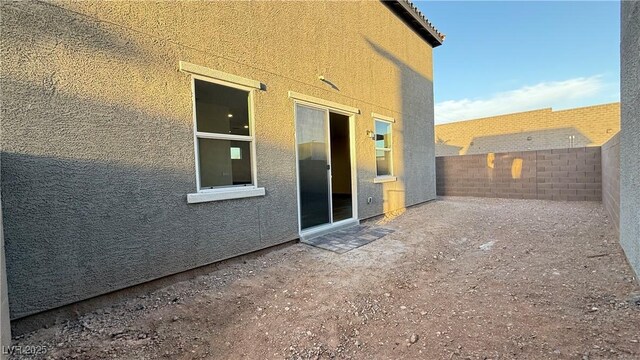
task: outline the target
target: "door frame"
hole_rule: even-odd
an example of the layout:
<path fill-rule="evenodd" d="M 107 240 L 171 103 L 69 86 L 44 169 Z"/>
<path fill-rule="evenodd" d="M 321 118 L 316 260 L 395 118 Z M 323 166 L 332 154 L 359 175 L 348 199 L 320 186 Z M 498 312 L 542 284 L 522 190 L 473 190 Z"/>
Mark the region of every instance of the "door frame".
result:
<path fill-rule="evenodd" d="M 302 240 L 319 236 L 346 227 L 354 225 L 359 223 L 358 214 L 357 166 L 356 157 L 355 116 L 360 113 L 359 109 L 293 92 L 289 92 L 289 97 L 293 99 L 294 124 L 295 158 L 296 177 L 298 224 L 298 231 Z M 300 182 L 297 126 L 297 106 L 300 105 L 324 111 L 327 117 L 327 124 L 328 164 L 331 164 L 330 121 L 330 112 L 342 115 L 347 116 L 349 123 L 349 130 L 352 202 L 352 217 L 348 219 L 333 222 L 332 185 L 331 177 L 328 177 L 329 187 L 330 222 L 325 224 L 314 226 L 306 229 L 302 229 L 301 216 L 301 205 Z M 332 166 L 329 171 L 334 171 Z"/>

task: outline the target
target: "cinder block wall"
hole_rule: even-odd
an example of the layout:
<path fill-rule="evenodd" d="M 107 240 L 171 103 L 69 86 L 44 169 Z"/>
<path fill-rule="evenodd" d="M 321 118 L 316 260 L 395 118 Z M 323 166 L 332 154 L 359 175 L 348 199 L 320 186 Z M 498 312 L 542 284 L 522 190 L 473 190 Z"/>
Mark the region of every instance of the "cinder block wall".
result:
<path fill-rule="evenodd" d="M 482 154 L 492 152 L 526 151 L 556 149 L 574 147 L 600 146 L 618 132 L 620 128 L 620 103 L 605 104 L 558 111 L 554 111 L 550 108 L 490 117 L 439 125 L 435 126 L 436 144 L 436 156 Z M 569 142 L 569 136 L 573 137 L 573 146 Z"/>
<path fill-rule="evenodd" d="M 602 201 L 607 213 L 613 224 L 618 234 L 619 232 L 620 191 L 620 147 L 619 134 L 617 134 L 601 147 L 602 163 Z"/>
<path fill-rule="evenodd" d="M 521 152 L 493 153 L 473 155 L 436 157 L 437 191 L 438 195 L 531 199 L 539 199 L 573 201 L 601 201 L 602 184 L 600 147 L 561 149 Z"/>
<path fill-rule="evenodd" d="M 437 195 L 496 197 L 532 199 L 536 199 L 536 177 L 535 152 L 516 152 L 510 153 L 441 157 L 436 157 Z M 519 179 L 514 179 L 512 168 L 518 161 L 519 158 L 522 165 Z"/>

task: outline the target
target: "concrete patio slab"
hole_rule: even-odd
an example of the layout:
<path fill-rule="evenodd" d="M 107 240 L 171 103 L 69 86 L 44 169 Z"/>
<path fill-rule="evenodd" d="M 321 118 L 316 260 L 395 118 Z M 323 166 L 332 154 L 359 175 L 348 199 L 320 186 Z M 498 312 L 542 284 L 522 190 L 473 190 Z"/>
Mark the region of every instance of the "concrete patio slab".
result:
<path fill-rule="evenodd" d="M 372 225 L 358 225 L 345 229 L 339 230 L 329 234 L 309 239 L 301 240 L 302 243 L 341 254 L 355 249 L 370 243 L 394 232 L 393 229 Z"/>

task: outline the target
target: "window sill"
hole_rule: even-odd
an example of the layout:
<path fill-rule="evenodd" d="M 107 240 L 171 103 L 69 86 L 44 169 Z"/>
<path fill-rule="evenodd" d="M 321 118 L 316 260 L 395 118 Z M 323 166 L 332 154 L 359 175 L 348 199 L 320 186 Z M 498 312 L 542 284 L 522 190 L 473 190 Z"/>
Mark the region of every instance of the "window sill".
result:
<path fill-rule="evenodd" d="M 199 203 L 244 198 L 261 196 L 265 195 L 265 188 L 258 188 L 253 187 L 249 188 L 239 188 L 219 190 L 204 191 L 196 193 L 187 194 L 187 203 Z"/>
<path fill-rule="evenodd" d="M 379 176 L 373 179 L 374 184 L 375 183 L 381 183 L 392 182 L 397 181 L 397 177 L 395 176 Z"/>

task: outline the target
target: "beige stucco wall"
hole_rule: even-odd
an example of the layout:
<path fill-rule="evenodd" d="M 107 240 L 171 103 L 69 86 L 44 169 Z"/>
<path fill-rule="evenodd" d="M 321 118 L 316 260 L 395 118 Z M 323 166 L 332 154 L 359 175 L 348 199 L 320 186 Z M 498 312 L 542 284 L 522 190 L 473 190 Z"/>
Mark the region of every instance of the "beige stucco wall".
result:
<path fill-rule="evenodd" d="M 19 317 L 293 239 L 298 237 L 293 102 L 286 93 L 296 92 L 359 108 L 362 114 L 356 116 L 359 218 L 366 218 L 435 198 L 435 166 L 433 144 L 432 48 L 379 1 L 342 2 L 2 2 L 3 172 L 3 193 L 12 317 Z M 193 205 L 186 204 L 186 194 L 196 191 L 192 131 L 192 101 L 189 76 L 177 70 L 180 60 L 259 81 L 266 87 L 254 95 L 258 185 L 266 188 L 266 197 Z M 374 185 L 375 165 L 374 145 L 365 132 L 373 128 L 372 112 L 394 117 L 394 163 L 398 181 Z M 317 79 L 320 74 L 337 88 Z"/>
<path fill-rule="evenodd" d="M 620 129 L 620 103 L 606 104 L 554 111 L 550 108 L 483 118 L 439 125 L 435 126 L 436 144 L 436 155 L 440 156 L 535 150 L 560 149 L 570 147 L 569 136 L 573 136 L 573 147 L 600 146 L 616 134 Z"/>

